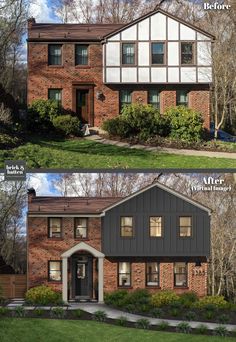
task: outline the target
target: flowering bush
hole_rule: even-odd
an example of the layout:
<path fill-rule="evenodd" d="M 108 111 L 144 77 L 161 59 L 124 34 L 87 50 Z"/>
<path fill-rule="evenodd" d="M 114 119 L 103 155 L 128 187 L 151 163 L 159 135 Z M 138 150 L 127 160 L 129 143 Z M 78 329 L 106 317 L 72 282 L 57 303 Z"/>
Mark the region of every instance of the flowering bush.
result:
<path fill-rule="evenodd" d="M 29 289 L 27 292 L 25 298 L 27 303 L 35 305 L 45 305 L 54 304 L 52 305 L 61 304 L 62 302 L 61 293 L 53 290 L 53 289 L 47 286 L 43 285 Z"/>

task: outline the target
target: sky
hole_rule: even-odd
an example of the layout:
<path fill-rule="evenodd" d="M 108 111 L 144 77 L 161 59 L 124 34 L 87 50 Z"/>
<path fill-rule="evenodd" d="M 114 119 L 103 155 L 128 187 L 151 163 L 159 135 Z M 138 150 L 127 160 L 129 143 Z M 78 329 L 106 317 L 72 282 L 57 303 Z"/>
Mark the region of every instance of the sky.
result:
<path fill-rule="evenodd" d="M 36 20 L 38 22 L 58 22 L 59 20 L 55 14 L 53 12 L 51 5 L 51 1 L 49 0 L 35 0 L 32 2 L 30 2 L 30 7 L 29 12 L 30 10 L 30 16 L 33 16 Z"/>

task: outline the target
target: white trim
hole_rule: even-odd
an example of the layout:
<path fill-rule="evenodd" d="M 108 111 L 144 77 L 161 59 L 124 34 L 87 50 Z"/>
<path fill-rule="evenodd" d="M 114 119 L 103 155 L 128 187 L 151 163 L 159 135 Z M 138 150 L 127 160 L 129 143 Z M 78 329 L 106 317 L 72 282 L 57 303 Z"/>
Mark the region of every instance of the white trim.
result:
<path fill-rule="evenodd" d="M 65 252 L 60 256 L 63 258 L 68 258 L 73 254 L 76 252 L 81 251 L 79 250 L 84 250 L 92 254 L 94 257 L 99 258 L 104 258 L 105 256 L 105 255 L 93 247 L 84 242 L 80 242 Z"/>
<path fill-rule="evenodd" d="M 104 213 L 123 203 L 140 194 L 154 187 L 157 187 L 170 193 L 175 196 L 180 198 L 185 201 L 205 211 L 207 211 L 210 216 L 211 214 L 211 209 L 206 207 L 184 195 L 179 193 L 160 183 L 156 183 L 150 185 L 132 194 L 127 197 L 104 209 Z"/>

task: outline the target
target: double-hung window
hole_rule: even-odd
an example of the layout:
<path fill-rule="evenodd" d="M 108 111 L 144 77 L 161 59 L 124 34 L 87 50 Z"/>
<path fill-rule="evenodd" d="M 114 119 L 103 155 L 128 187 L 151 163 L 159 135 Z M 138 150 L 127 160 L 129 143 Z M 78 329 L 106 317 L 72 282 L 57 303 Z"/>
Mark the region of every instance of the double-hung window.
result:
<path fill-rule="evenodd" d="M 86 218 L 75 218 L 75 238 L 84 239 L 86 239 L 88 234 L 87 235 L 88 225 L 88 219 Z"/>
<path fill-rule="evenodd" d="M 50 44 L 48 47 L 48 64 L 51 65 L 61 65 L 62 63 L 62 45 L 56 44 Z"/>
<path fill-rule="evenodd" d="M 48 280 L 51 281 L 56 281 L 60 282 L 62 279 L 62 262 L 60 261 L 49 261 L 48 264 Z"/>
<path fill-rule="evenodd" d="M 176 94 L 177 106 L 186 106 L 187 108 L 188 104 L 188 91 L 186 90 L 178 90 Z"/>
<path fill-rule="evenodd" d="M 179 233 L 180 237 L 191 237 L 192 233 L 192 218 L 188 216 L 182 216 L 184 217 L 179 217 Z"/>
<path fill-rule="evenodd" d="M 174 264 L 174 286 L 177 287 L 187 287 L 187 263 L 183 262 L 177 262 L 175 263 Z"/>
<path fill-rule="evenodd" d="M 152 46 L 152 64 L 156 64 L 160 65 L 165 64 L 165 44 L 161 42 L 154 42 L 156 43 L 152 43 L 151 48 Z"/>
<path fill-rule="evenodd" d="M 147 262 L 146 265 L 146 286 L 159 286 L 159 263 L 157 262 Z"/>
<path fill-rule="evenodd" d="M 75 64 L 78 65 L 88 65 L 88 46 L 86 45 L 76 45 L 75 48 Z"/>
<path fill-rule="evenodd" d="M 125 65 L 134 65 L 135 63 L 135 44 L 133 43 L 123 43 L 122 46 L 122 64 Z"/>
<path fill-rule="evenodd" d="M 121 228 L 120 226 L 121 232 L 121 237 L 133 237 L 134 234 L 133 229 L 133 217 L 121 217 Z"/>
<path fill-rule="evenodd" d="M 121 287 L 131 286 L 131 263 L 129 262 L 119 262 L 118 265 L 118 286 Z"/>
<path fill-rule="evenodd" d="M 193 65 L 194 63 L 194 43 L 192 42 L 181 42 L 181 64 L 183 65 L 187 64 L 188 65 Z"/>
<path fill-rule="evenodd" d="M 50 88 L 52 89 L 48 89 L 48 98 L 49 100 L 53 100 L 57 102 L 60 106 L 61 105 L 62 99 L 62 90 L 60 89 L 54 89 Z"/>
<path fill-rule="evenodd" d="M 128 105 L 132 103 L 132 91 L 130 90 L 124 89 L 120 91 L 120 110 L 122 110 L 122 107 L 126 105 Z"/>
<path fill-rule="evenodd" d="M 148 91 L 148 103 L 152 105 L 154 107 L 158 109 L 160 109 L 160 92 L 158 90 L 152 89 Z"/>
<path fill-rule="evenodd" d="M 51 238 L 61 238 L 62 236 L 62 219 L 60 218 L 49 218 L 48 221 L 48 237 Z"/>
<path fill-rule="evenodd" d="M 150 224 L 150 237 L 161 237 L 163 235 L 162 230 L 162 217 L 160 216 L 158 217 L 150 217 L 150 221 L 149 226 Z"/>

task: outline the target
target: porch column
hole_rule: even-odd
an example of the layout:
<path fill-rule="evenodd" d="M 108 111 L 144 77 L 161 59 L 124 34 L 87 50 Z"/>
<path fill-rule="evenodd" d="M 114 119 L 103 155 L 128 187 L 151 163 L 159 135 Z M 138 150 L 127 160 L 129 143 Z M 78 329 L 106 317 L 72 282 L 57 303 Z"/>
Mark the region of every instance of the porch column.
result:
<path fill-rule="evenodd" d="M 103 286 L 103 265 L 104 257 L 98 257 L 98 301 L 99 303 L 103 303 L 104 299 Z"/>
<path fill-rule="evenodd" d="M 62 298 L 64 302 L 67 302 L 68 300 L 68 288 L 67 290 L 68 284 L 68 261 L 67 257 L 63 257 L 62 260 Z"/>

